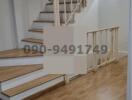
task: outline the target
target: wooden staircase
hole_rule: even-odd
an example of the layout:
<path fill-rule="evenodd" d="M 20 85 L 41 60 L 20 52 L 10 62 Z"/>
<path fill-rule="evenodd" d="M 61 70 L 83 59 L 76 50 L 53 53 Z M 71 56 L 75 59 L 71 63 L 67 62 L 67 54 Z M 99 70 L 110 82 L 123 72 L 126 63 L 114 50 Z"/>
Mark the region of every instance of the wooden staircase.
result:
<path fill-rule="evenodd" d="M 1 66 L 0 69 L 0 89 L 1 93 L 0 94 L 0 98 L 3 100 L 21 100 L 28 97 L 29 96 L 51 87 L 62 82 L 64 82 L 64 75 L 49 75 L 44 72 L 45 68 L 44 68 L 43 64 L 36 64 L 24 65 L 21 63 L 19 63 L 20 65 L 8 66 Z M 14 49 L 16 50 L 12 50 L 4 51 L 0 52 L 0 60 L 7 60 L 7 61 L 11 59 L 15 61 L 16 61 L 16 59 L 24 60 L 22 58 L 28 58 L 30 59 L 36 57 L 43 57 L 43 54 L 38 52 L 39 53 L 34 54 L 32 53 L 28 54 L 24 53 L 24 50 L 22 49 Z"/>
<path fill-rule="evenodd" d="M 35 53 L 33 53 L 33 51 L 28 52 L 30 53 L 26 53 L 25 54 L 24 49 L 12 49 L 14 50 L 10 50 L 2 51 L 0 53 L 0 59 L 5 59 L 14 58 L 27 57 L 33 57 L 38 56 L 36 57 L 40 56 L 43 56 L 43 54 L 39 52 Z"/>
<path fill-rule="evenodd" d="M 3 91 L 2 94 L 7 95 L 5 96 L 11 97 L 16 96 L 22 93 L 32 89 L 36 87 L 40 86 L 49 82 L 58 78 L 62 77 L 62 75 L 46 75 L 48 76 L 43 76 L 39 78 L 28 82 L 16 87 Z"/>
<path fill-rule="evenodd" d="M 54 17 L 53 4 L 54 3 L 50 2 L 46 4 L 46 8 L 45 11 L 40 11 L 40 14 L 38 19 L 34 20 L 32 25 L 30 29 L 29 29 L 27 33 L 25 33 L 25 38 L 22 39 L 22 49 L 18 49 L 3 51 L 0 52 L 0 99 L 5 100 L 21 100 L 26 98 L 32 95 L 47 89 L 55 85 L 65 81 L 65 76 L 63 75 L 52 75 L 45 73 L 45 66 L 43 65 L 44 59 L 44 54 L 38 51 L 37 53 L 31 50 L 29 53 L 25 53 L 23 47 L 26 45 L 38 45 L 40 46 L 44 44 L 43 36 L 46 29 L 43 29 L 44 26 L 49 25 L 54 25 Z M 64 9 L 60 10 L 61 18 L 61 23 L 63 26 L 64 22 Z M 64 3 L 60 0 L 60 9 L 62 8 Z M 68 8 L 71 0 L 67 0 L 66 4 Z M 74 23 L 74 17 L 73 17 L 70 22 L 70 23 Z M 72 0 L 74 1 L 73 4 L 77 4 L 77 0 Z M 71 11 L 69 10 L 65 13 L 69 13 L 70 15 Z M 75 12 L 77 13 L 81 10 L 79 9 Z"/>
<path fill-rule="evenodd" d="M 43 65 L 39 64 L 35 64 L 37 65 L 24 65 L 14 66 L 0 67 L 0 83 L 13 79 L 26 74 L 39 70 L 43 69 Z"/>

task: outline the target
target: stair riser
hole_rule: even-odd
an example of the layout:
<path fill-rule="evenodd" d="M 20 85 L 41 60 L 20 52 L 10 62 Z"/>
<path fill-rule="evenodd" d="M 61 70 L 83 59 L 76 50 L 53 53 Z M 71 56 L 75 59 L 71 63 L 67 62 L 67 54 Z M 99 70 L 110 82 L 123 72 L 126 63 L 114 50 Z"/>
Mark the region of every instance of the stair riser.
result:
<path fill-rule="evenodd" d="M 52 5 L 46 5 L 46 6 L 45 10 L 48 11 L 52 11 L 53 13 L 54 9 L 54 6 Z M 64 4 L 60 4 L 60 11 L 64 11 Z M 71 11 L 71 5 L 69 4 L 67 4 L 67 11 Z M 80 11 L 80 7 L 78 5 L 77 11 L 79 12 Z M 76 4 L 73 4 L 74 9 L 76 6 Z"/>
<path fill-rule="evenodd" d="M 40 44 L 36 44 L 31 42 L 23 42 L 22 41 L 21 46 L 23 49 L 26 45 L 30 46 L 31 51 L 32 50 L 35 50 L 35 52 L 37 47 L 37 51 L 41 51 L 40 48 L 44 45 Z M 33 49 L 34 48 L 36 49 Z"/>
<path fill-rule="evenodd" d="M 28 57 L 14 58 L 2 59 L 0 60 L 0 64 L 1 68 L 3 66 L 8 66 L 11 65 L 9 66 L 23 65 L 37 64 L 39 64 L 43 63 L 44 59 L 44 57 L 42 56 L 38 57 Z"/>
<path fill-rule="evenodd" d="M 54 23 L 50 23 L 44 22 L 40 23 L 42 22 L 35 22 L 33 23 L 31 28 L 37 28 L 42 29 L 47 26 L 54 26 Z"/>
<path fill-rule="evenodd" d="M 32 38 L 39 39 L 43 39 L 44 35 L 43 33 L 31 32 L 27 32 L 29 33 L 25 33 L 24 36 L 26 38 Z"/>
<path fill-rule="evenodd" d="M 26 91 L 13 97 L 12 96 L 10 100 L 21 100 L 27 97 L 39 92 L 53 86 L 59 83 L 64 81 L 64 77 L 62 77 L 64 76 L 60 77 L 54 80 L 48 82 L 39 86 Z"/>
<path fill-rule="evenodd" d="M 6 81 L 1 83 L 1 89 L 2 91 L 15 87 L 25 83 L 33 80 L 41 77 L 47 74 L 43 71 L 45 70 L 40 70 L 33 72 L 19 77 Z"/>
<path fill-rule="evenodd" d="M 0 93 L 0 100 L 10 100 L 10 98 Z"/>
<path fill-rule="evenodd" d="M 48 20 L 54 20 L 54 13 L 41 13 L 39 19 Z M 64 13 L 60 13 L 61 17 L 60 18 L 63 23 L 65 21 L 65 17 Z M 70 13 L 67 13 L 67 18 L 71 17 L 70 16 Z M 74 20 L 74 15 L 71 20 L 72 23 Z"/>
<path fill-rule="evenodd" d="M 32 28 L 43 28 L 49 26 L 54 26 L 54 23 L 50 23 L 42 22 L 44 23 L 39 22 L 35 22 L 34 24 L 33 22 Z M 70 24 L 73 24 L 74 22 L 75 21 L 70 21 Z M 64 23 L 61 23 L 61 25 L 64 25 Z"/>

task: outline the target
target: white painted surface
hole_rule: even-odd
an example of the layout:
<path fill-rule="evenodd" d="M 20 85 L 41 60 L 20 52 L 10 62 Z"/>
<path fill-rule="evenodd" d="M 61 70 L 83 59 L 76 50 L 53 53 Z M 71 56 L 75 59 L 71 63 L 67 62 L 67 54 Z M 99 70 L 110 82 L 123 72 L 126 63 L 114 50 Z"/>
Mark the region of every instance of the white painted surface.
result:
<path fill-rule="evenodd" d="M 13 14 L 13 9 L 12 0 L 0 0 L 0 51 L 6 50 L 8 49 L 12 49 L 16 47 L 17 46 L 17 42 L 16 37 L 14 21 Z"/>
<path fill-rule="evenodd" d="M 71 74 L 76 73 L 74 71 L 75 67 L 74 60 L 74 56 L 49 56 L 45 57 L 45 63 L 44 61 L 45 70 L 48 72 L 46 73 L 53 74 Z"/>
<path fill-rule="evenodd" d="M 41 85 L 28 90 L 23 92 L 24 93 L 21 93 L 15 96 L 11 97 L 10 98 L 2 94 L 0 94 L 0 98 L 4 100 L 21 100 L 27 97 L 32 95 L 33 94 L 37 93 L 48 88 L 53 86 L 59 83 L 64 81 L 64 76 L 60 76 L 62 77 L 59 77 L 55 79 L 45 83 Z"/>
<path fill-rule="evenodd" d="M 129 55 L 128 61 L 129 59 L 128 64 L 128 74 L 127 87 L 127 100 L 132 100 L 132 0 L 128 0 L 130 1 L 129 9 L 130 13 L 129 11 L 130 14 L 129 19 L 129 25 L 130 23 L 129 30 L 129 54 L 128 57 Z"/>
<path fill-rule="evenodd" d="M 53 26 L 54 24 L 55 23 L 43 22 L 34 22 L 31 27 L 37 29 L 35 28 L 39 29 L 43 29 L 43 26 L 46 31 L 46 28 L 45 27 L 49 26 Z M 53 21 L 52 19 L 51 21 Z M 50 20 L 49 19 L 49 21 L 50 21 Z"/>
<path fill-rule="evenodd" d="M 118 26 L 120 27 L 119 36 L 119 50 L 122 51 L 128 51 L 128 31 L 129 19 L 128 21 L 129 17 L 129 0 L 99 0 L 99 27 L 103 28 L 106 27 Z"/>
<path fill-rule="evenodd" d="M 24 37 L 24 33 L 27 33 L 28 29 L 30 29 L 33 21 L 34 20 L 38 18 L 40 11 L 42 11 L 45 7 L 45 3 L 48 1 L 46 0 L 14 0 L 15 12 L 16 21 L 17 27 L 17 32 L 19 44 L 20 46 L 21 42 L 21 41 Z"/>
<path fill-rule="evenodd" d="M 44 34 L 42 34 L 38 32 L 26 32 L 24 36 L 24 37 L 29 38 L 42 39 L 43 39 Z"/>
<path fill-rule="evenodd" d="M 80 69 L 83 67 L 85 70 L 87 67 L 91 67 L 89 66 L 87 66 L 87 58 L 85 45 L 87 44 L 87 37 L 86 33 L 92 30 L 96 30 L 98 27 L 98 0 L 88 0 L 87 2 L 87 6 L 84 10 L 82 7 L 82 11 L 80 13 L 76 14 L 75 19 L 75 23 L 73 24 L 74 30 L 74 43 L 76 46 L 81 45 L 83 46 L 83 50 L 84 54 L 78 55 L 79 54 L 75 55 L 76 59 L 76 65 L 78 66 L 76 66 L 78 70 L 76 70 L 76 72 L 80 72 Z M 88 65 L 90 65 L 89 63 L 91 63 L 91 60 L 89 60 L 88 63 Z M 83 62 L 80 62 L 81 61 Z"/>
<path fill-rule="evenodd" d="M 42 63 L 44 60 L 43 56 L 38 57 L 40 56 L 36 57 L 26 57 L 14 58 L 4 59 L 0 59 L 0 67 L 9 66 L 19 65 L 23 65 L 36 64 L 42 64 Z"/>
<path fill-rule="evenodd" d="M 72 42 L 74 42 L 73 39 L 74 39 L 73 36 L 73 27 L 48 27 L 50 26 L 46 27 L 45 36 L 44 34 L 44 39 L 47 50 L 47 51 L 44 57 L 45 57 L 45 61 L 44 64 L 47 69 L 47 72 L 49 72 L 49 74 L 55 74 L 57 73 L 62 74 L 66 74 L 66 73 L 70 74 L 74 73 L 74 55 L 68 55 L 61 51 L 61 49 L 64 45 L 68 46 L 75 43 Z M 54 54 L 54 49 L 52 48 L 56 45 L 59 46 L 60 50 L 59 50 L 58 54 Z M 48 52 L 48 49 L 51 49 L 51 51 L 49 50 Z"/>
<path fill-rule="evenodd" d="M 16 78 L 12 79 L 9 80 L 1 83 L 1 89 L 2 91 L 15 87 L 23 84 L 36 79 L 46 75 L 47 73 L 43 70 L 45 69 L 42 69 L 40 70 L 26 74 L 27 75 L 20 76 Z"/>
<path fill-rule="evenodd" d="M 11 98 L 10 100 L 21 100 L 25 98 L 26 97 L 31 96 L 31 95 L 46 89 L 55 85 L 59 83 L 64 81 L 64 76 L 58 78 L 54 80 L 53 80 L 41 85 L 26 91 Z"/>
<path fill-rule="evenodd" d="M 41 13 L 39 17 L 39 19 L 44 20 L 54 20 L 54 13 Z M 63 23 L 65 20 L 65 14 L 64 13 L 60 13 L 60 18 Z M 70 17 L 70 14 L 72 13 L 67 13 L 67 17 Z M 74 15 L 71 20 L 72 23 L 74 20 Z"/>

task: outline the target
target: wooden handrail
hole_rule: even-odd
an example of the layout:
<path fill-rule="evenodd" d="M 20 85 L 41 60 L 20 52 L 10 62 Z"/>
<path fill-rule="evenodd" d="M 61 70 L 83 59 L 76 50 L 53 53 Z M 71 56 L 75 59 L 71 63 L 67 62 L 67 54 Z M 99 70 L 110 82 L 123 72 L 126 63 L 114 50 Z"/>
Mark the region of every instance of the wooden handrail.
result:
<path fill-rule="evenodd" d="M 119 27 L 112 27 L 110 28 L 105 28 L 94 31 L 86 32 L 88 33 L 92 33 L 96 32 L 109 30 L 114 29 L 119 29 Z"/>

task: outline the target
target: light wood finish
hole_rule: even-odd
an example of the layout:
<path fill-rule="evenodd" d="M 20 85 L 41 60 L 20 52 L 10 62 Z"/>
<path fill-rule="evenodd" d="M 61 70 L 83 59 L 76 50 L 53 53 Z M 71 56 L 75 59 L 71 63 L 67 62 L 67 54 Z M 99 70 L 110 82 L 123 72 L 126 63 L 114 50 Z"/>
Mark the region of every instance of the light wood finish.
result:
<path fill-rule="evenodd" d="M 103 28 L 95 31 L 87 32 L 89 35 L 90 33 L 93 34 L 95 32 L 104 31 L 108 30 L 108 31 L 112 29 L 119 29 L 119 27 L 112 27 L 108 28 Z"/>
<path fill-rule="evenodd" d="M 36 98 L 42 95 L 52 91 L 60 87 L 65 85 L 65 82 L 63 81 L 53 86 L 48 88 L 45 90 L 41 91 L 36 94 L 34 94 L 22 100 L 31 100 Z"/>
<path fill-rule="evenodd" d="M 119 59 L 121 60 L 117 63 L 113 63 L 99 69 L 98 70 L 97 72 L 91 72 L 86 75 L 80 77 L 74 80 L 69 84 L 59 88 L 46 94 L 42 94 L 42 95 L 36 98 L 30 100 L 126 100 L 126 90 L 127 72 L 127 62 L 128 60 L 126 56 L 125 58 Z"/>
<path fill-rule="evenodd" d="M 43 29 L 30 29 L 27 31 L 32 32 L 37 32 L 43 34 L 44 33 Z"/>
<path fill-rule="evenodd" d="M 39 12 L 42 13 L 54 13 L 54 11 L 41 11 L 43 12 Z M 70 11 L 66 11 L 66 13 L 70 13 L 72 12 Z M 60 13 L 65 13 L 64 11 L 60 11 Z"/>
<path fill-rule="evenodd" d="M 53 23 L 54 25 L 54 20 L 42 20 L 38 19 L 40 20 L 36 20 L 33 22 L 38 23 Z M 62 21 L 59 23 L 63 24 L 65 22 Z"/>
<path fill-rule="evenodd" d="M 39 39 L 30 38 L 26 38 L 21 41 L 25 42 L 29 42 L 39 44 L 43 44 L 43 40 Z"/>
<path fill-rule="evenodd" d="M 14 50 L 1 51 L 0 54 L 0 59 L 9 58 L 13 58 L 26 57 L 32 57 L 39 56 L 43 56 L 43 54 L 39 52 L 37 53 L 33 53 L 33 51 L 32 51 L 29 53 L 25 53 L 23 49 L 12 49 Z"/>
<path fill-rule="evenodd" d="M 54 23 L 54 21 L 52 20 L 36 20 L 32 22 L 41 23 Z"/>
<path fill-rule="evenodd" d="M 95 70 L 96 70 L 98 66 L 104 65 L 106 63 L 110 62 L 114 59 L 117 60 L 118 58 L 117 59 L 118 55 L 118 35 L 119 27 L 111 27 L 113 28 L 108 28 L 97 30 L 98 31 L 87 32 L 87 37 L 90 35 L 88 34 L 92 34 L 92 39 L 93 37 L 92 42 L 93 42 L 92 46 L 93 44 L 93 49 L 95 49 L 95 46 L 101 46 L 99 47 L 103 46 L 104 43 L 107 47 L 107 51 L 108 50 L 107 52 L 110 54 L 103 54 L 102 52 L 96 53 L 98 52 L 91 54 L 93 55 L 93 59 L 94 63 L 93 63 L 94 65 L 92 66 L 95 66 Z M 92 40 L 89 38 L 87 38 L 87 43 L 89 43 L 89 40 Z M 108 37 L 108 32 L 110 35 L 110 37 Z M 105 43 L 104 42 L 103 44 L 104 40 L 106 40 Z M 95 42 L 100 42 L 99 44 Z M 108 42 L 109 42 L 111 43 L 109 45 Z M 109 40 L 109 39 L 106 39 L 109 38 L 110 38 L 110 41 Z M 101 38 L 105 37 L 104 39 Z M 107 35 L 107 36 L 106 38 L 106 35 Z M 109 46 L 110 45 L 110 48 Z M 106 60 L 103 60 L 104 59 Z"/>
<path fill-rule="evenodd" d="M 3 92 L 2 93 L 10 97 L 13 96 L 17 95 L 18 94 L 23 93 L 23 92 L 33 88 L 41 85 L 55 79 L 60 77 L 64 75 L 46 75 L 48 76 L 44 76 L 35 80 L 29 82 L 24 84 L 11 89 L 9 89 Z"/>
<path fill-rule="evenodd" d="M 0 82 L 3 82 L 11 79 L 16 78 L 23 75 L 30 73 L 35 71 L 40 70 L 43 68 L 43 65 L 20 65 L 22 66 L 18 65 L 20 66 L 14 66 L 4 67 L 6 66 L 0 67 Z"/>

